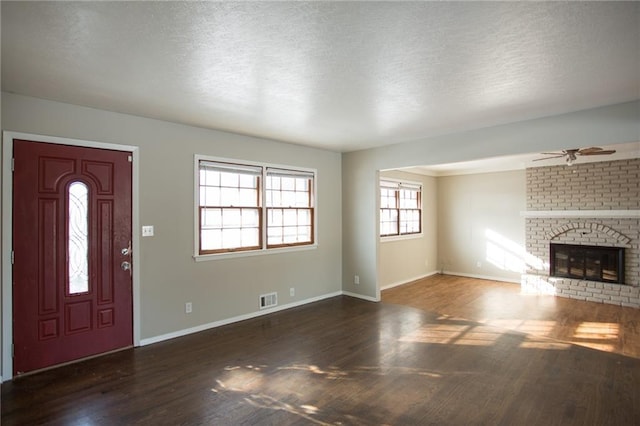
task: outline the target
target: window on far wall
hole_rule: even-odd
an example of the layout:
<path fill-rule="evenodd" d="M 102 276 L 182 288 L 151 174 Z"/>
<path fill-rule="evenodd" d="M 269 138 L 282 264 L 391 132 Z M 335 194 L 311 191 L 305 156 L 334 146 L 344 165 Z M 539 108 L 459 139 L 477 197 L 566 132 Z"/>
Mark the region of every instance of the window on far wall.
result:
<path fill-rule="evenodd" d="M 408 235 L 421 233 L 421 223 L 422 209 L 421 192 L 422 186 L 418 183 L 380 179 L 380 237 L 386 237 Z"/>
<path fill-rule="evenodd" d="M 198 215 L 197 244 L 197 255 L 218 254 L 245 251 L 259 251 L 270 249 L 314 244 L 314 202 L 315 172 L 284 167 L 270 167 L 265 165 L 247 164 L 197 158 Z"/>

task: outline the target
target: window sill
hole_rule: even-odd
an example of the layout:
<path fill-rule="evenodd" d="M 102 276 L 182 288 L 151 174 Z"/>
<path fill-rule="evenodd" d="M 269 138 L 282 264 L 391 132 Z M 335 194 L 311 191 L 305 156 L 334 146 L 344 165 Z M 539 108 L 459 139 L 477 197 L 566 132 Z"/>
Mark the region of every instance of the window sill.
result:
<path fill-rule="evenodd" d="M 194 255 L 193 257 L 196 262 L 218 260 L 234 258 L 251 257 L 253 256 L 268 255 L 291 252 L 313 250 L 317 249 L 317 244 L 313 244 L 311 245 L 296 246 L 288 247 L 276 248 L 234 252 L 214 254 L 198 255 Z"/>
<path fill-rule="evenodd" d="M 413 234 L 394 236 L 388 236 L 380 237 L 380 241 L 381 243 L 397 241 L 416 239 L 423 238 L 423 233 L 418 233 L 420 234 Z"/>

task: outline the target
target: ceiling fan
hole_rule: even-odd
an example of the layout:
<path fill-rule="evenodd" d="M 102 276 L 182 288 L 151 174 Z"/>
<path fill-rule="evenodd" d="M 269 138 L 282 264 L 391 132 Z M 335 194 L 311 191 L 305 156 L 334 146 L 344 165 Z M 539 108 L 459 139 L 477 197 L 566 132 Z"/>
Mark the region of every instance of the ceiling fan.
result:
<path fill-rule="evenodd" d="M 538 161 L 564 157 L 567 165 L 571 166 L 576 160 L 578 156 L 605 155 L 609 155 L 615 153 L 615 150 L 605 150 L 599 147 L 588 147 L 590 148 L 574 149 L 570 149 L 562 150 L 562 152 L 544 152 L 540 154 L 545 155 L 549 155 L 549 157 L 535 159 L 532 161 Z"/>

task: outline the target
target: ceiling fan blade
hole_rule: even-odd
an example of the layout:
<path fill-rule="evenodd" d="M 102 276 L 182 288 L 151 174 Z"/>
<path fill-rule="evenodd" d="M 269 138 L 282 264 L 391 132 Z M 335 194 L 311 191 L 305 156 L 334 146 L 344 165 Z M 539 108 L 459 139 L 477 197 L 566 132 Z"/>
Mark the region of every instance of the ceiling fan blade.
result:
<path fill-rule="evenodd" d="M 582 152 L 580 152 L 579 155 L 608 155 L 612 154 L 616 152 L 615 150 L 600 150 L 602 151 L 586 152 L 588 153 Z"/>
<path fill-rule="evenodd" d="M 578 154 L 583 155 L 591 155 L 594 153 L 598 152 L 603 151 L 603 149 L 599 147 L 590 147 L 588 148 L 584 148 L 577 151 Z"/>
<path fill-rule="evenodd" d="M 566 155 L 566 152 L 542 152 L 541 155 L 546 155 L 561 156 Z"/>
<path fill-rule="evenodd" d="M 550 157 L 534 159 L 531 161 L 539 161 L 551 159 L 557 158 L 561 158 L 564 157 L 564 154 L 560 154 L 562 155 L 557 155 Z"/>

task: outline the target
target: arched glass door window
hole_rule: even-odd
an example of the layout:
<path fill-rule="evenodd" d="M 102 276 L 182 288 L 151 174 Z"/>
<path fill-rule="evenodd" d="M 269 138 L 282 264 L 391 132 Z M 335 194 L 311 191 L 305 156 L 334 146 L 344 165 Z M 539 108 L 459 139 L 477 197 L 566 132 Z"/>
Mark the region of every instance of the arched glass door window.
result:
<path fill-rule="evenodd" d="M 74 294 L 85 293 L 89 291 L 88 272 L 89 268 L 88 253 L 88 186 L 82 182 L 77 181 L 69 184 L 68 195 L 68 293 L 72 295 Z"/>

